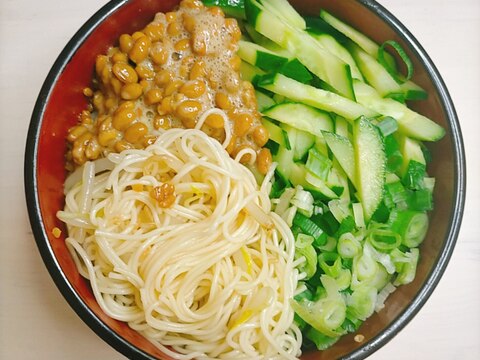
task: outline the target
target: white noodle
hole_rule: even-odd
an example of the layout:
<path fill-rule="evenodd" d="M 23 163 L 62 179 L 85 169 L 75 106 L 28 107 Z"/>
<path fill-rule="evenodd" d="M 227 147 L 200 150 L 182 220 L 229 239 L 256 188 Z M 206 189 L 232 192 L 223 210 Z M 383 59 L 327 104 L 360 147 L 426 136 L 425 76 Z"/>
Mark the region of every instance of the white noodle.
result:
<path fill-rule="evenodd" d="M 64 211 L 58 212 L 58 217 L 67 224 L 69 235 L 66 242 L 80 273 L 90 281 L 94 295 L 103 311 L 114 319 L 125 321 L 168 355 L 176 359 L 294 359 L 300 356 L 301 332 L 293 321 L 294 313 L 288 302 L 298 292 L 297 283 L 301 275 L 294 267 L 294 238 L 288 226 L 281 217 L 271 211 L 267 184 L 257 185 L 254 177 L 248 169 L 229 157 L 222 145 L 199 130 L 172 129 L 162 134 L 155 143 L 144 150 L 127 150 L 108 159 L 116 166 L 101 174 L 95 176 L 95 165 L 84 166 L 83 184 L 70 185 Z M 162 208 L 149 191 L 165 181 L 175 186 L 175 203 L 170 208 Z M 165 180 L 165 166 L 170 177 Z M 274 174 L 272 169 L 266 181 Z M 145 220 L 146 212 L 151 216 Z"/>

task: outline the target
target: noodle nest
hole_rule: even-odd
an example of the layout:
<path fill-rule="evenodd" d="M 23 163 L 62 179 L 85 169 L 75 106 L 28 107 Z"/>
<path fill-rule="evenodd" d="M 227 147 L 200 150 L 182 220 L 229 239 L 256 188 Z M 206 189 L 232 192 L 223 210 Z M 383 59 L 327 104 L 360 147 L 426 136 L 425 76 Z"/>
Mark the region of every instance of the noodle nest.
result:
<path fill-rule="evenodd" d="M 126 150 L 119 154 L 110 154 L 103 164 L 89 162 L 84 165 L 81 179 L 67 191 L 65 209 L 57 214 L 68 226 L 67 245 L 81 274 L 90 281 L 93 292 L 103 311 L 111 317 L 126 322 L 168 355 L 177 359 L 294 359 L 300 355 L 301 333 L 293 321 L 294 313 L 288 301 L 294 296 L 299 274 L 294 265 L 294 240 L 288 225 L 270 209 L 268 174 L 260 188 L 249 169 L 232 159 L 220 144 L 199 130 L 172 129 L 163 133 L 154 144 L 143 150 Z M 174 203 L 164 208 L 151 192 L 168 183 L 174 191 Z"/>

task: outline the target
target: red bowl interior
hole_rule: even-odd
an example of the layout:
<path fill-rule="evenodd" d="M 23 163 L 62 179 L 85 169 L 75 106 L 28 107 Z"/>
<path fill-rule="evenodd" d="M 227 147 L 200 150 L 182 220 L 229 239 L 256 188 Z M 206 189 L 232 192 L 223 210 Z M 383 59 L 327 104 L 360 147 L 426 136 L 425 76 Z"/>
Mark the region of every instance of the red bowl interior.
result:
<path fill-rule="evenodd" d="M 171 10 L 178 1 L 132 0 L 118 6 L 107 5 L 111 14 L 97 26 L 91 28 L 101 17 L 92 18 L 81 31 L 86 31 L 83 35 L 76 38 L 67 46 L 71 51 L 62 54 L 52 72 L 42 91 L 45 97 L 40 99 L 33 117 L 27 148 L 26 167 L 31 167 L 33 161 L 32 178 L 26 184 L 28 199 L 35 198 L 29 205 L 39 208 L 29 210 L 37 213 L 31 217 L 37 241 L 47 266 L 67 299 L 87 323 L 113 346 L 127 355 L 170 359 L 124 323 L 112 319 L 105 315 L 98 305 L 86 280 L 80 276 L 66 248 L 63 235 L 57 239 L 52 234 L 52 228 L 58 227 L 66 233 L 64 225 L 54 215 L 64 205 L 63 184 L 65 179 L 64 160 L 67 129 L 76 123 L 80 112 L 88 105 L 82 91 L 84 87 L 90 86 L 96 55 L 105 52 L 109 46 L 113 45 L 121 33 L 132 33 L 152 20 L 155 12 Z M 456 230 L 452 228 L 463 208 L 457 208 L 462 174 L 458 172 L 458 140 L 451 131 L 456 122 L 452 117 L 451 109 L 445 105 L 445 94 L 441 83 L 432 73 L 431 65 L 424 63 L 425 58 L 418 56 L 418 46 L 407 41 L 408 33 L 399 33 L 383 18 L 376 13 L 376 7 L 356 1 L 311 1 L 292 1 L 301 12 L 313 15 L 322 7 L 332 12 L 380 43 L 391 38 L 402 44 L 414 61 L 415 71 L 414 81 L 426 89 L 429 94 L 428 100 L 415 103 L 412 108 L 435 120 L 447 129 L 447 136 L 441 141 L 430 146 L 434 159 L 429 168 L 429 173 L 437 178 L 435 201 L 436 206 L 431 215 L 431 226 L 427 237 L 421 248 L 421 260 L 415 281 L 407 286 L 400 287 L 388 300 L 384 309 L 367 320 L 358 332 L 365 336 L 364 343 L 356 343 L 351 335 L 346 336 L 327 351 L 303 354 L 302 359 L 328 359 L 353 356 L 359 358 L 372 352 L 404 326 L 430 294 L 443 271 L 453 247 Z M 118 344 L 119 337 L 125 340 L 126 347 Z M 85 312 L 85 304 L 91 311 Z M 110 336 L 112 331 L 118 335 Z"/>

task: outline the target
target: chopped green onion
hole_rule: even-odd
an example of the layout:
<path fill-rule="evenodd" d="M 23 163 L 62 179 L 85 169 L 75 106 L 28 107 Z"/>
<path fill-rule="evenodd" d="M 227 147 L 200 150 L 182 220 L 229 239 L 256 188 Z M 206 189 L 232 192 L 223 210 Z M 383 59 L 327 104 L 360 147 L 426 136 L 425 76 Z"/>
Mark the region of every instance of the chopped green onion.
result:
<path fill-rule="evenodd" d="M 343 328 L 349 333 L 351 333 L 356 331 L 359 329 L 363 322 L 360 320 L 356 318 L 349 318 L 347 313 L 347 317 L 342 325 L 342 329 Z"/>
<path fill-rule="evenodd" d="M 304 272 L 306 275 L 305 279 L 309 279 L 316 273 L 317 265 L 317 255 L 312 245 L 309 245 L 304 247 L 300 247 L 300 248 L 296 246 L 295 251 L 295 258 L 297 259 L 303 256 L 305 260 L 298 268 L 300 272 Z"/>
<path fill-rule="evenodd" d="M 376 302 L 377 298 L 377 289 L 373 287 L 366 286 L 354 290 L 352 294 L 348 295 L 346 300 L 347 306 L 347 313 L 349 318 L 355 318 L 359 319 L 363 321 L 372 315 L 375 309 Z"/>
<path fill-rule="evenodd" d="M 314 239 L 312 236 L 301 233 L 299 233 L 296 237 L 295 245 L 296 249 L 301 249 L 306 247 L 312 245 Z"/>
<path fill-rule="evenodd" d="M 422 189 L 418 190 L 410 191 L 407 201 L 409 209 L 417 211 L 428 211 L 433 209 L 433 195 L 431 191 L 427 189 Z"/>
<path fill-rule="evenodd" d="M 338 253 L 334 252 L 322 252 L 318 257 L 318 264 L 325 274 L 333 278 L 337 278 L 340 274 L 341 269 L 342 271 L 342 264 L 341 259 Z"/>
<path fill-rule="evenodd" d="M 332 161 L 327 157 L 316 149 L 312 147 L 308 152 L 308 156 L 307 160 L 306 165 L 307 170 L 321 179 L 325 181 L 328 177 L 328 175 L 332 166 Z"/>
<path fill-rule="evenodd" d="M 371 220 L 376 222 L 379 223 L 385 223 L 388 221 L 390 214 L 390 208 L 386 206 L 385 201 L 385 195 L 384 198 L 372 216 Z"/>
<path fill-rule="evenodd" d="M 330 347 L 338 341 L 340 337 L 330 337 L 326 335 L 312 327 L 311 327 L 307 330 L 306 335 L 306 337 L 313 342 L 318 350 L 324 350 Z"/>
<path fill-rule="evenodd" d="M 303 190 L 301 186 L 297 186 L 295 189 L 295 193 L 293 197 L 290 201 L 291 204 L 297 207 L 300 212 L 307 217 L 311 217 L 313 214 L 314 203 L 314 199 L 312 195 L 309 191 Z"/>
<path fill-rule="evenodd" d="M 413 72 L 413 64 L 411 60 L 399 43 L 393 40 L 387 40 L 379 47 L 378 51 L 377 58 L 379 62 L 396 81 L 401 84 L 411 79 Z M 386 61 L 385 56 L 385 48 L 387 45 L 391 46 L 398 54 L 404 63 L 406 67 L 407 73 L 405 77 L 399 75 L 395 69 Z"/>
<path fill-rule="evenodd" d="M 377 250 L 384 252 L 388 252 L 394 249 L 399 247 L 402 242 L 401 236 L 397 233 L 385 227 L 373 227 L 369 232 L 369 234 L 367 238 L 371 245 Z"/>
<path fill-rule="evenodd" d="M 352 216 L 348 216 L 341 222 L 339 227 L 335 234 L 339 238 L 342 234 L 352 232 L 355 228 L 355 221 L 353 217 Z"/>
<path fill-rule="evenodd" d="M 384 137 L 385 137 L 392 134 L 398 130 L 398 124 L 396 120 L 392 117 L 388 116 L 385 116 L 377 125 L 377 126 L 380 130 Z"/>
<path fill-rule="evenodd" d="M 356 276 L 359 281 L 365 280 L 369 280 L 375 277 L 375 275 L 378 270 L 378 264 L 369 253 L 365 251 L 365 246 L 363 253 L 355 258 L 353 262 L 353 269 L 352 273 Z"/>
<path fill-rule="evenodd" d="M 415 276 L 418 262 L 419 258 L 419 248 L 412 248 L 409 252 L 405 254 L 407 261 L 402 263 L 398 272 L 398 274 L 394 282 L 394 285 L 404 285 L 412 282 Z"/>
<path fill-rule="evenodd" d="M 293 309 L 301 318 L 318 331 L 329 337 L 337 337 L 346 333 L 341 327 L 346 317 L 346 305 L 344 300 L 339 291 L 335 280 L 327 275 L 321 275 L 321 281 L 325 291 L 325 295 L 315 302 L 304 299 L 297 301 L 291 299 L 291 304 Z"/>
<path fill-rule="evenodd" d="M 340 223 L 346 218 L 352 215 L 350 215 L 349 206 L 349 202 L 347 201 L 335 199 L 328 202 L 328 206 L 330 211 L 337 221 Z"/>
<path fill-rule="evenodd" d="M 385 184 L 385 192 L 384 201 L 386 206 L 391 209 L 396 207 L 401 208 L 405 208 L 407 205 L 407 201 L 408 195 L 405 188 L 400 181 Z"/>
<path fill-rule="evenodd" d="M 427 214 L 424 212 L 408 210 L 393 210 L 389 220 L 391 230 L 396 232 L 401 236 L 403 245 L 410 247 L 417 247 L 424 239 L 426 235 L 429 223 Z"/>
<path fill-rule="evenodd" d="M 414 190 L 420 189 L 424 187 L 424 183 L 423 181 L 426 176 L 426 165 L 414 160 L 410 160 L 408 164 L 407 169 L 402 181 L 407 188 Z"/>
<path fill-rule="evenodd" d="M 392 134 L 384 137 L 385 151 L 387 158 L 387 170 L 393 173 L 399 170 L 403 162 L 403 156 L 400 150 L 400 147 L 398 142 Z"/>
<path fill-rule="evenodd" d="M 331 236 L 327 236 L 327 240 L 325 244 L 324 245 L 316 246 L 316 250 L 317 249 L 321 251 L 325 251 L 329 252 L 334 251 L 337 246 L 337 240 L 335 237 Z"/>
<path fill-rule="evenodd" d="M 363 228 L 367 225 L 365 225 L 364 214 L 363 208 L 361 203 L 352 203 L 352 207 L 355 223 L 356 227 L 359 228 Z"/>
<path fill-rule="evenodd" d="M 325 244 L 327 237 L 324 231 L 314 222 L 309 218 L 302 214 L 297 212 L 293 219 L 293 224 L 297 226 L 301 229 L 304 234 L 310 235 L 314 237 L 314 243 L 319 246 Z"/>
<path fill-rule="evenodd" d="M 338 241 L 337 248 L 339 255 L 343 258 L 353 258 L 361 252 L 362 246 L 360 242 L 352 233 L 348 232 L 341 235 Z"/>

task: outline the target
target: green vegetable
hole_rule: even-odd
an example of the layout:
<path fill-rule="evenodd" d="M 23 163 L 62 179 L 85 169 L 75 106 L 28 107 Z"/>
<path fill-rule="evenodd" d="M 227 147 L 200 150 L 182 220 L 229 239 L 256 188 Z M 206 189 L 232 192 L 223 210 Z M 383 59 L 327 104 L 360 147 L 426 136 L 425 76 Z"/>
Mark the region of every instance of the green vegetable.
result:
<path fill-rule="evenodd" d="M 295 238 L 295 258 L 303 277 L 300 286 L 307 288 L 291 300 L 296 322 L 304 335 L 304 345 L 325 349 L 335 343 L 344 333 L 356 331 L 374 311 L 380 311 L 386 299 L 396 286 L 413 282 L 419 258 L 418 247 L 425 238 L 428 227 L 428 211 L 432 209 L 435 180 L 427 174 L 427 164 L 432 156 L 422 141 L 437 141 L 444 136 L 445 130 L 433 121 L 409 108 L 407 100 L 424 100 L 428 94 L 410 78 L 413 72 L 410 61 L 396 42 L 387 41 L 379 45 L 349 25 L 322 9 L 319 17 L 302 19 L 286 0 L 245 0 L 246 23 L 244 27 L 253 42 L 241 42 L 242 76 L 254 84 L 264 125 L 271 135 L 267 144 L 277 165 L 271 189 L 274 211 L 287 221 Z M 402 75 L 397 68 L 393 57 L 387 50 L 393 49 L 405 64 L 406 74 Z"/>

